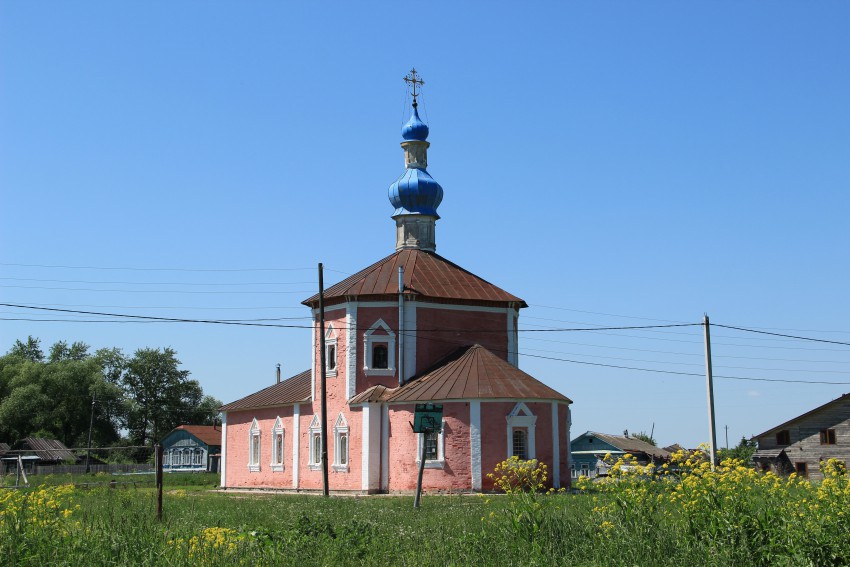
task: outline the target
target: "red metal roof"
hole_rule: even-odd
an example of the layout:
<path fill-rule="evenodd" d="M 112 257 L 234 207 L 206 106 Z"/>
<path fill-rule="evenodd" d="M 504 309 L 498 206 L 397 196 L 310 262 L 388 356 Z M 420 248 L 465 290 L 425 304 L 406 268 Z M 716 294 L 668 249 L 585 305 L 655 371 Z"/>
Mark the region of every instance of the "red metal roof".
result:
<path fill-rule="evenodd" d="M 391 403 L 436 401 L 458 399 L 507 399 L 528 400 L 533 399 L 561 401 L 571 403 L 570 399 L 507 362 L 480 345 L 462 347 L 431 369 L 412 381 L 386 395 L 386 401 Z"/>
<path fill-rule="evenodd" d="M 223 412 L 236 410 L 260 408 L 307 402 L 311 401 L 311 370 L 306 370 L 294 376 L 240 399 L 223 406 L 219 409 Z"/>
<path fill-rule="evenodd" d="M 197 438 L 208 446 L 221 446 L 222 442 L 222 431 L 221 426 L 189 425 L 180 425 L 174 429 L 177 430 L 184 430 Z"/>
<path fill-rule="evenodd" d="M 414 249 L 398 251 L 325 290 L 324 294 L 325 300 L 350 296 L 394 296 L 398 294 L 398 267 L 404 267 L 404 293 L 423 297 L 447 300 L 471 301 L 489 303 L 517 303 L 522 307 L 528 307 L 523 300 L 482 279 L 433 252 Z M 304 300 L 303 304 L 313 306 L 318 303 L 318 294 Z"/>

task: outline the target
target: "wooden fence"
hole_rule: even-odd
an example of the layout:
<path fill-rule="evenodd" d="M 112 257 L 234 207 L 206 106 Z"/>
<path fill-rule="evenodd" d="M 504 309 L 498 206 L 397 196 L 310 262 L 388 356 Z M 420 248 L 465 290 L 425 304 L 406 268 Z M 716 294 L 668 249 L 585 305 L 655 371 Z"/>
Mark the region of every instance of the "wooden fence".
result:
<path fill-rule="evenodd" d="M 154 464 L 148 463 L 142 464 L 91 464 L 89 467 L 91 473 L 122 473 L 126 474 L 135 473 L 155 473 L 155 468 Z M 85 474 L 86 470 L 85 463 L 78 465 L 61 465 L 35 466 L 33 471 L 28 474 Z"/>

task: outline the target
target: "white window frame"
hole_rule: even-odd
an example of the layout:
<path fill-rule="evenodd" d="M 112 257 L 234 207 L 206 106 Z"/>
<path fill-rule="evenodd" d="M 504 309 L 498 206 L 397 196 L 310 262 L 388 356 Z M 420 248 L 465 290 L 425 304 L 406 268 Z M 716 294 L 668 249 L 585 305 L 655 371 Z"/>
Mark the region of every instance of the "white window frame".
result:
<path fill-rule="evenodd" d="M 522 459 L 526 461 L 529 453 L 528 448 L 528 432 L 525 428 L 517 427 L 513 427 L 511 435 L 512 454 L 516 453 L 516 440 L 517 434 L 521 434 L 522 438 L 522 442 L 524 446 L 524 452 L 526 457 Z"/>
<path fill-rule="evenodd" d="M 337 472 L 348 472 L 349 468 L 350 444 L 349 426 L 343 414 L 340 413 L 334 425 L 334 456 L 333 469 Z M 342 447 L 342 437 L 345 436 L 345 448 Z"/>
<path fill-rule="evenodd" d="M 396 335 L 382 319 L 378 319 L 364 334 L 364 371 L 367 376 L 387 376 L 394 375 L 396 370 Z M 373 348 L 379 344 L 384 344 L 387 348 L 387 368 L 373 368 Z M 386 334 L 375 334 L 377 330 L 381 330 Z"/>
<path fill-rule="evenodd" d="M 277 416 L 276 420 L 273 425 L 271 432 L 271 470 L 275 472 L 280 472 L 284 470 L 285 438 L 285 431 L 280 416 Z"/>
<path fill-rule="evenodd" d="M 193 449 L 192 456 L 192 466 L 199 467 L 203 465 L 203 451 L 200 447 Z"/>
<path fill-rule="evenodd" d="M 513 457 L 513 432 L 514 428 L 521 428 L 526 430 L 526 456 L 528 460 L 536 459 L 536 449 L 535 430 L 537 417 L 533 414 L 524 402 L 518 402 L 506 417 L 507 425 L 507 458 Z"/>
<path fill-rule="evenodd" d="M 430 459 L 426 458 L 424 468 L 444 468 L 445 462 L 444 444 L 446 427 L 446 422 L 444 419 L 441 424 L 441 428 L 439 432 L 437 432 L 437 459 Z M 421 458 L 424 440 L 425 438 L 425 433 L 417 433 L 417 451 L 415 459 L 415 463 L 419 465 Z"/>
<path fill-rule="evenodd" d="M 261 431 L 257 420 L 255 417 L 249 430 L 248 441 L 249 445 L 248 449 L 248 466 L 249 472 L 259 472 L 261 469 L 260 461 L 261 453 Z"/>
<path fill-rule="evenodd" d="M 311 470 L 321 470 L 321 426 L 318 414 L 314 414 L 314 417 L 309 426 L 309 461 L 308 465 Z M 319 440 L 319 445 L 317 448 L 315 441 L 316 436 Z"/>
<path fill-rule="evenodd" d="M 325 354 L 326 376 L 329 377 L 333 377 L 337 376 L 339 365 L 339 352 L 337 344 L 337 337 L 336 332 L 332 324 L 329 324 L 325 336 Z M 331 351 L 332 348 L 334 353 L 333 359 L 334 363 L 334 367 L 331 369 L 329 365 L 331 358 L 329 355 Z"/>
<path fill-rule="evenodd" d="M 580 472 L 580 476 L 590 477 L 590 468 L 588 463 L 581 463 Z"/>

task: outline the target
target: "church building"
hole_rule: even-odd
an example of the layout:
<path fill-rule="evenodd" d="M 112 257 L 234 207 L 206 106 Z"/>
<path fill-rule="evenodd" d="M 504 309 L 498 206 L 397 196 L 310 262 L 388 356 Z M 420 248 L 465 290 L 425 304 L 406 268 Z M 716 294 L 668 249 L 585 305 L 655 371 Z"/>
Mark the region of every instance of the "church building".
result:
<path fill-rule="evenodd" d="M 414 87 L 411 117 L 401 130 L 406 171 L 388 188 L 396 229 L 395 252 L 324 291 L 324 328 L 321 324 L 318 294 L 302 302 L 313 313 L 312 368 L 224 406 L 221 481 L 222 488 L 261 488 L 313 491 L 322 490 L 322 418 L 327 420 L 327 452 L 330 490 L 364 493 L 394 493 L 415 491 L 421 455 L 425 455 L 423 482 L 424 491 L 469 492 L 492 490 L 494 484 L 486 477 L 498 463 L 513 456 L 543 461 L 549 468 L 550 484 L 556 488 L 569 486 L 570 399 L 518 369 L 518 317 L 526 302 L 437 254 L 435 230 L 443 189 L 427 172 L 428 126 L 418 117 L 417 88 L 422 84 L 414 70 L 405 80 Z M 443 405 L 442 430 L 428 433 L 413 433 L 414 407 L 424 402 Z M 324 336 L 327 412 L 321 415 L 321 340 Z"/>

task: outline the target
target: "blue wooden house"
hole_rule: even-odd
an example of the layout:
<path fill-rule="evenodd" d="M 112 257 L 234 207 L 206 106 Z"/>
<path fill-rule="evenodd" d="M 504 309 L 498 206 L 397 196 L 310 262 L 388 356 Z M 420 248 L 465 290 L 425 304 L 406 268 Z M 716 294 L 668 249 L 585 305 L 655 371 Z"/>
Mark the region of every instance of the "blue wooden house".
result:
<path fill-rule="evenodd" d="M 621 436 L 588 431 L 570 442 L 571 453 L 571 474 L 573 479 L 583 476 L 592 478 L 607 475 L 610 466 L 604 462 L 605 455 L 610 455 L 614 460 L 626 454 L 632 454 L 642 466 L 651 463 L 657 464 L 670 460 L 671 454 L 664 449 L 659 448 L 639 439 L 628 436 L 628 431 Z"/>
<path fill-rule="evenodd" d="M 220 467 L 222 436 L 221 426 L 185 425 L 180 425 L 169 433 L 161 442 L 163 449 L 163 471 L 168 472 L 220 472 Z"/>

